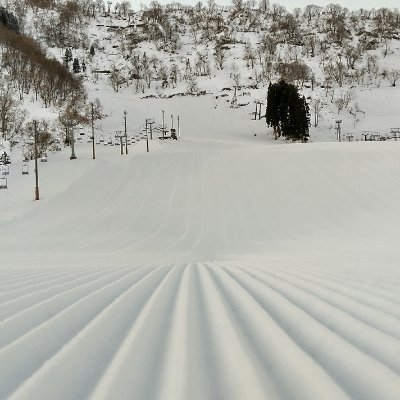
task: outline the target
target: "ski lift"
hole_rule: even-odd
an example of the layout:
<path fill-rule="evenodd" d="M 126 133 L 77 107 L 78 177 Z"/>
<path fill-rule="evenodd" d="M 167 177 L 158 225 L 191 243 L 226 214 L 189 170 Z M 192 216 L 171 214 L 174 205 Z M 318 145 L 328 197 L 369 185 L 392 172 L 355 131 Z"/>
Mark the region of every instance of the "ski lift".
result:
<path fill-rule="evenodd" d="M 7 189 L 8 187 L 8 182 L 6 177 L 5 176 L 1 176 L 3 177 L 0 177 L 0 189 Z"/>
<path fill-rule="evenodd" d="M 44 154 L 42 155 L 40 160 L 42 161 L 40 162 L 47 162 L 47 154 Z"/>
<path fill-rule="evenodd" d="M 3 176 L 8 175 L 9 175 L 9 165 L 6 164 L 2 166 L 2 174 Z"/>
<path fill-rule="evenodd" d="M 23 162 L 22 167 L 22 175 L 28 175 L 29 173 L 29 167 L 28 162 Z"/>

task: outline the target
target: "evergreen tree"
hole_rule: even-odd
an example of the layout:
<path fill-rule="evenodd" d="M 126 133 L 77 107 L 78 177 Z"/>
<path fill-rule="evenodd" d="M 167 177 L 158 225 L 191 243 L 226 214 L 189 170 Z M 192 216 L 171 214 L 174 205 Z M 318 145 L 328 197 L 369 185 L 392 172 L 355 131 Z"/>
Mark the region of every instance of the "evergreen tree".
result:
<path fill-rule="evenodd" d="M 73 72 L 75 73 L 79 73 L 81 70 L 80 64 L 78 58 L 74 58 L 73 63 Z"/>
<path fill-rule="evenodd" d="M 93 43 L 90 47 L 90 52 L 89 52 L 92 57 L 95 55 L 95 51 Z"/>
<path fill-rule="evenodd" d="M 304 96 L 300 96 L 296 86 L 281 81 L 278 83 L 269 85 L 267 98 L 266 119 L 266 123 L 274 128 L 275 140 L 280 136 L 293 140 L 300 140 L 306 143 L 309 137 L 310 116 L 308 105 Z"/>
<path fill-rule="evenodd" d="M 82 72 L 86 72 L 86 65 L 84 60 L 82 60 L 81 66 Z"/>
<path fill-rule="evenodd" d="M 72 50 L 69 48 L 68 47 L 65 51 L 64 60 L 64 64 L 68 67 L 70 60 L 71 62 L 73 58 L 72 54 Z"/>

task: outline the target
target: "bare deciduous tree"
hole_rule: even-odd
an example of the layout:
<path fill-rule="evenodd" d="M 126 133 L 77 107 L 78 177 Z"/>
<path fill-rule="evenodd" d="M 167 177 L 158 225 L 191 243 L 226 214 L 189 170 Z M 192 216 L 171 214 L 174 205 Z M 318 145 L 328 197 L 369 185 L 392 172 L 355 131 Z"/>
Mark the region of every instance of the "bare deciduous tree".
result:
<path fill-rule="evenodd" d="M 214 55 L 216 63 L 218 68 L 222 70 L 227 57 L 227 51 L 222 45 L 218 44 L 215 47 L 214 51 Z"/>
<path fill-rule="evenodd" d="M 399 80 L 400 76 L 400 70 L 391 69 L 393 70 L 385 71 L 384 70 L 384 75 L 389 81 L 391 85 L 391 86 L 395 87 L 398 80 Z"/>
<path fill-rule="evenodd" d="M 27 114 L 26 110 L 22 109 L 21 104 L 14 97 L 11 84 L 10 82 L 0 84 L 0 130 L 1 136 L 5 140 L 12 140 L 17 134 L 21 132 L 22 126 Z"/>

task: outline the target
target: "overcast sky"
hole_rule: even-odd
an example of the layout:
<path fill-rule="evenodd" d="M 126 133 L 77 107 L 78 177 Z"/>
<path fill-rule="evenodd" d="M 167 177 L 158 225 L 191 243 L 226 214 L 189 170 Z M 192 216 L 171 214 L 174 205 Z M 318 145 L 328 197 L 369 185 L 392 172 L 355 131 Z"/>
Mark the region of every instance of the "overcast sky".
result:
<path fill-rule="evenodd" d="M 297 6 L 302 8 L 308 4 L 314 4 L 322 6 L 333 3 L 337 3 L 350 9 L 356 9 L 363 8 L 368 9 L 385 7 L 390 8 L 400 7 L 400 0 L 331 0 L 333 1 L 325 0 L 280 0 L 276 1 L 270 0 L 270 4 L 276 3 L 285 7 L 290 11 Z M 134 9 L 139 9 L 141 3 L 146 4 L 150 4 L 151 0 L 130 0 Z M 215 0 L 218 5 L 230 5 L 232 4 L 231 0 Z M 180 0 L 179 2 L 183 4 L 196 4 L 199 0 Z M 172 0 L 156 0 L 161 4 L 165 4 L 172 3 Z M 202 0 L 203 5 L 207 5 L 207 0 Z M 115 2 L 119 0 L 114 0 Z"/>

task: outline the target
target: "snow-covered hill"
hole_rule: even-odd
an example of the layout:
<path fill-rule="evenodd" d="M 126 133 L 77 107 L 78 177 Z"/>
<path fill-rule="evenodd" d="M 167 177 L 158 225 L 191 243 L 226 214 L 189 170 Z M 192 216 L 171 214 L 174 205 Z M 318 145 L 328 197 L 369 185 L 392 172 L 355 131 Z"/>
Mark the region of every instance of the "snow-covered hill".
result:
<path fill-rule="evenodd" d="M 77 143 L 77 160 L 70 161 L 66 152 L 50 155 L 47 163 L 39 163 L 41 200 L 33 202 L 34 177 L 21 174 L 19 163 L 11 166 L 9 190 L 0 192 L 1 212 L 0 397 L 16 399 L 183 399 L 341 399 L 397 399 L 400 388 L 398 353 L 400 348 L 398 303 L 400 282 L 398 242 L 400 221 L 397 207 L 400 200 L 398 142 L 283 144 L 272 146 L 262 137 L 250 135 L 241 128 L 235 110 L 225 109 L 228 118 L 221 120 L 216 112 L 204 114 L 204 97 L 171 100 L 186 116 L 179 141 L 152 139 L 149 154 L 144 139 L 129 147 L 128 155 L 119 155 L 119 146 L 97 146 L 97 160 L 91 160 L 91 144 Z M 189 120 L 196 129 L 186 128 Z"/>
<path fill-rule="evenodd" d="M 104 134 L 120 129 L 120 116 L 125 108 L 134 109 L 137 103 L 145 97 L 167 98 L 172 96 L 205 93 L 215 99 L 214 107 L 229 102 L 246 111 L 245 118 L 251 119 L 258 101 L 263 104 L 262 111 L 264 115 L 268 84 L 282 77 L 297 84 L 302 95 L 307 98 L 310 109 L 311 122 L 310 133 L 312 141 L 337 141 L 336 121 L 341 120 L 341 135 L 344 140 L 361 140 L 365 138 L 393 137 L 392 128 L 400 128 L 398 103 L 399 91 L 398 86 L 392 86 L 400 74 L 400 47 L 398 21 L 398 11 L 386 9 L 350 11 L 334 4 L 325 7 L 311 6 L 289 12 L 276 4 L 267 9 L 262 2 L 259 8 L 246 4 L 229 7 L 218 7 L 211 2 L 209 6 L 189 8 L 178 5 L 162 7 L 156 4 L 134 11 L 119 7 L 107 14 L 107 7 L 102 8 L 101 3 L 93 9 L 81 1 L 82 12 L 66 26 L 63 8 L 59 13 L 53 10 L 27 8 L 21 20 L 25 32 L 39 41 L 49 56 L 55 57 L 60 63 L 65 62 L 66 49 L 71 49 L 71 60 L 67 63 L 71 71 L 75 58 L 81 67 L 84 61 L 86 70 L 78 73 L 88 93 L 87 103 L 99 97 L 108 116 L 101 125 L 108 128 Z M 66 106 L 45 108 L 43 102 L 31 92 L 14 94 L 23 98 L 22 106 L 29 114 L 25 121 L 44 118 L 51 122 L 53 135 L 61 136 L 64 128 L 58 124 L 52 124 Z M 116 103 L 109 104 L 109 97 L 128 99 L 116 113 Z M 146 117 L 157 118 L 158 110 L 149 109 Z M 261 120 L 260 124 L 270 136 L 271 130 Z M 18 16 L 18 7 L 8 6 Z M 237 100 L 233 102 L 235 87 L 237 87 Z"/>
<path fill-rule="evenodd" d="M 136 93 L 132 85 L 113 90 L 106 75 L 86 76 L 85 83 L 90 99 L 100 98 L 108 117 L 96 123 L 96 159 L 92 160 L 92 144 L 88 142 L 90 129 L 75 129 L 77 159 L 70 160 L 70 146 L 47 154 L 47 162 L 38 162 L 40 201 L 34 201 L 35 178 L 33 161 L 29 161 L 29 174 L 23 174 L 22 158 L 16 145 L 7 177 L 8 189 L 0 189 L 0 399 L 65 400 L 69 399 L 212 400 L 274 399 L 279 400 L 398 400 L 400 389 L 400 254 L 398 248 L 400 233 L 400 177 L 400 140 L 338 142 L 330 119 L 343 118 L 343 135 L 346 131 L 346 110 L 333 117 L 325 107 L 320 124 L 312 133 L 313 143 L 290 143 L 272 140 L 263 120 L 252 120 L 255 99 L 264 99 L 266 88 L 238 90 L 238 103 L 251 103 L 247 106 L 231 108 L 233 91 L 224 69 L 209 77 L 199 77 L 198 86 L 206 95 L 168 96 L 186 91 L 183 80 L 176 87 L 156 88 L 156 81 L 143 93 Z M 354 88 L 365 117 L 356 124 L 356 129 L 375 131 L 395 127 L 399 111 L 398 88 L 386 86 L 382 82 L 378 89 L 371 84 Z M 148 153 L 144 127 L 146 119 L 159 129 L 163 116 L 169 132 L 172 122 L 181 135 L 177 140 L 159 140 L 160 130 L 154 129 Z M 112 42 L 94 54 L 100 68 L 108 68 Z M 124 132 L 124 109 L 127 123 L 128 153 L 122 155 L 114 134 Z M 92 25 L 94 35 L 102 42 L 106 29 Z M 304 88 L 305 92 L 325 96 L 325 88 Z M 57 109 L 46 110 L 49 119 Z M 119 54 L 113 61 L 125 63 Z M 35 116 L 44 112 L 36 107 Z"/>

